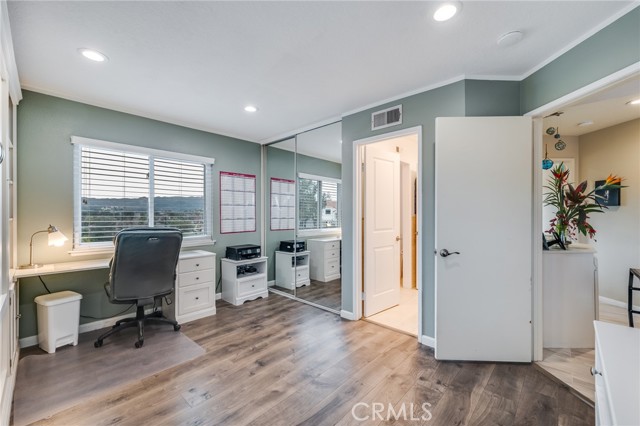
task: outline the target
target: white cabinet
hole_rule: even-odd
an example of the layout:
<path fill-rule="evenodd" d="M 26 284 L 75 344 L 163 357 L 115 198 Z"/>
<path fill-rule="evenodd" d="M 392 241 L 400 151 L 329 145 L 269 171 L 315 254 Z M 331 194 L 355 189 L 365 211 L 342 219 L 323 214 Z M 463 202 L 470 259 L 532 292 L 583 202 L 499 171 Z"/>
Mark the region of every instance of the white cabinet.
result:
<path fill-rule="evenodd" d="M 543 346 L 547 348 L 593 348 L 595 344 L 592 322 L 597 319 L 597 302 L 598 298 L 597 279 L 597 271 L 593 249 L 587 248 L 581 249 L 573 248 L 568 250 L 551 250 L 543 252 Z"/>
<path fill-rule="evenodd" d="M 310 278 L 317 281 L 326 282 L 340 278 L 341 274 L 341 238 L 330 237 L 330 238 L 307 239 L 307 248 L 310 253 Z"/>
<path fill-rule="evenodd" d="M 306 251 L 294 253 L 292 252 L 276 251 L 275 265 L 276 269 L 275 275 L 276 279 L 276 286 L 292 290 L 296 287 L 306 286 L 310 285 L 309 272 L 309 258 L 310 252 Z"/>
<path fill-rule="evenodd" d="M 596 344 L 596 364 L 592 370 L 595 380 L 596 404 L 596 425 L 606 426 L 629 425 L 640 425 L 640 330 L 616 324 L 594 321 Z"/>
<path fill-rule="evenodd" d="M 221 259 L 222 271 L 222 299 L 234 305 L 240 305 L 249 300 L 268 297 L 267 280 L 267 257 L 259 257 L 261 258 L 237 261 L 226 258 Z"/>
<path fill-rule="evenodd" d="M 216 254 L 205 251 L 199 250 L 195 251 L 181 252 L 178 263 L 176 285 L 173 298 L 173 305 L 164 305 L 165 314 L 169 317 L 174 319 L 180 323 L 188 322 L 215 314 L 215 276 Z"/>

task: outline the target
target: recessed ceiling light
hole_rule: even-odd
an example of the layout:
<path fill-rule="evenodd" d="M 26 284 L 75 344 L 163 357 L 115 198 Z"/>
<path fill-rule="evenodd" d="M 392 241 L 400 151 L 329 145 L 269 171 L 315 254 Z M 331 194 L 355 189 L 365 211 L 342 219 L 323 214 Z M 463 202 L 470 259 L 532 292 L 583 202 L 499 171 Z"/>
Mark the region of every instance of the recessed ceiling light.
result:
<path fill-rule="evenodd" d="M 444 4 L 437 9 L 433 15 L 433 19 L 439 22 L 447 21 L 453 17 L 459 10 L 462 5 L 458 2 L 450 2 Z"/>
<path fill-rule="evenodd" d="M 258 108 L 252 105 L 248 105 L 244 107 L 244 110 L 247 112 L 251 112 L 251 113 L 259 111 L 258 110 Z"/>
<path fill-rule="evenodd" d="M 591 120 L 585 120 L 587 121 L 583 121 L 577 124 L 577 126 L 581 127 L 585 127 L 588 126 L 593 125 L 594 122 Z"/>
<path fill-rule="evenodd" d="M 78 49 L 78 50 L 84 57 L 93 61 L 99 62 L 103 62 L 108 60 L 107 56 L 102 53 L 92 49 L 82 48 Z"/>
<path fill-rule="evenodd" d="M 628 102 L 627 101 L 627 105 L 640 105 L 640 98 L 638 99 L 632 100 Z"/>

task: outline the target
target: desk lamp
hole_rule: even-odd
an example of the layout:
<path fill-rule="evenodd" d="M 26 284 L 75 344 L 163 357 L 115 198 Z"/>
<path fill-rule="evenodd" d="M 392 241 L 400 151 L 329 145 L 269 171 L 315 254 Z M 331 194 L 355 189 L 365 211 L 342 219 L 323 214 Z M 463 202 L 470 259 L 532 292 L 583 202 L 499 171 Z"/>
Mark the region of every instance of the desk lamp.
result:
<path fill-rule="evenodd" d="M 48 246 L 55 246 L 59 247 L 63 245 L 68 239 L 65 235 L 54 226 L 50 224 L 47 229 L 38 231 L 32 234 L 30 240 L 30 260 L 29 264 L 20 266 L 20 269 L 31 269 L 40 267 L 43 265 L 33 264 L 33 239 L 36 234 L 47 232 L 48 234 Z"/>

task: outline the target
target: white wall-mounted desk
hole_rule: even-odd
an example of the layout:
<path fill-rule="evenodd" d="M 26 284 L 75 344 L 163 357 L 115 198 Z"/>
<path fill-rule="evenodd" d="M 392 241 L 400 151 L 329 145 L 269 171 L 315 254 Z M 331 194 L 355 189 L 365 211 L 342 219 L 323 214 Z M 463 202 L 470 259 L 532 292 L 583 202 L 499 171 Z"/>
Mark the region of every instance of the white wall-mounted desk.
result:
<path fill-rule="evenodd" d="M 178 290 L 174 291 L 174 304 L 165 313 L 180 322 L 186 322 L 207 316 L 215 314 L 215 276 L 216 254 L 207 251 L 195 250 L 181 251 L 177 271 L 176 286 Z M 13 282 L 18 283 L 20 279 L 25 278 L 49 275 L 70 273 L 103 269 L 109 269 L 111 258 L 47 264 L 37 268 L 11 270 L 10 275 Z"/>
<path fill-rule="evenodd" d="M 104 259 L 80 261 L 49 264 L 42 265 L 42 267 L 26 269 L 15 269 L 10 271 L 10 274 L 14 282 L 22 278 L 33 277 L 45 275 L 60 274 L 64 273 L 85 271 L 99 269 L 105 269 L 109 268 L 110 257 L 109 259 Z"/>

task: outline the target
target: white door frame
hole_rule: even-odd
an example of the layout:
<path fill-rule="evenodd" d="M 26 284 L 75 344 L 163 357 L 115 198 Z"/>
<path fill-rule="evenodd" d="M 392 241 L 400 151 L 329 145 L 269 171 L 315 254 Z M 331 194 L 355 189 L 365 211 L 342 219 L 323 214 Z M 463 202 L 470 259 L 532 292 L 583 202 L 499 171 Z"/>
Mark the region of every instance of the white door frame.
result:
<path fill-rule="evenodd" d="M 361 148 L 365 145 L 410 135 L 417 135 L 418 153 L 416 202 L 417 206 L 416 217 L 416 230 L 417 234 L 416 249 L 416 283 L 418 291 L 418 341 L 422 342 L 423 326 L 423 317 L 422 246 L 422 125 L 400 130 L 354 141 L 353 146 L 353 198 L 352 202 L 353 210 L 353 256 L 352 260 L 353 268 L 353 302 L 352 311 L 356 320 L 362 319 L 362 248 L 361 244 L 362 238 L 362 199 L 363 195 L 361 182 L 362 176 L 362 170 L 361 165 L 364 160 Z"/>
<path fill-rule="evenodd" d="M 522 115 L 533 117 L 533 133 L 534 138 L 533 151 L 534 170 L 533 179 L 533 204 L 534 208 L 533 215 L 532 239 L 533 243 L 532 275 L 533 333 L 533 352 L 532 357 L 533 361 L 543 361 L 543 324 L 542 320 L 543 312 L 542 273 L 542 250 L 541 237 L 543 229 L 542 222 L 542 187 L 541 183 L 542 175 L 541 165 L 543 158 L 543 117 L 585 97 L 640 72 L 640 61 L 618 71 Z"/>

